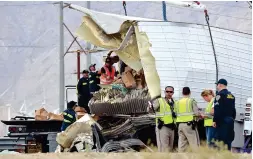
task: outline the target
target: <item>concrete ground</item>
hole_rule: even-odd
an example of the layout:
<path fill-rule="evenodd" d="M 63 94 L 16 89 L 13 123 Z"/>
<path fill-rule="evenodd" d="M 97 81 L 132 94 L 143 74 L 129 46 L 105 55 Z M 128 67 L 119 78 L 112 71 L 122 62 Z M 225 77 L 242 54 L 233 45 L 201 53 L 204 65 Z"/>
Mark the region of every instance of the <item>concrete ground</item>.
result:
<path fill-rule="evenodd" d="M 141 153 L 107 153 L 109 154 L 103 153 L 63 153 L 59 154 L 55 153 L 41 154 L 43 153 L 33 154 L 24 154 L 4 155 L 0 155 L 0 159 L 156 159 L 154 158 L 163 159 L 229 159 L 251 159 L 253 155 L 249 154 L 242 154 L 222 153 L 206 153 L 202 152 L 196 153 L 147 153 L 143 152 Z"/>

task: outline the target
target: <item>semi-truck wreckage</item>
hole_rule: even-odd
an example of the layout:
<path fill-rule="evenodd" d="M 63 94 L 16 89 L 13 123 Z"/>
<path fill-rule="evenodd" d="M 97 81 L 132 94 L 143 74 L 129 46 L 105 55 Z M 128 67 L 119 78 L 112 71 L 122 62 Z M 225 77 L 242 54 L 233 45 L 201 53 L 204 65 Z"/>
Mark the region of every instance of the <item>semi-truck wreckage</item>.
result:
<path fill-rule="evenodd" d="M 99 85 L 103 88 L 94 94 L 92 99 L 90 100 L 89 105 L 91 112 L 97 120 L 95 121 L 87 114 L 75 123 L 68 127 L 66 131 L 59 133 L 56 139 L 59 145 L 57 152 L 66 151 L 87 151 L 110 152 L 118 152 L 139 151 L 144 148 L 151 152 L 153 150 L 145 145 L 149 142 L 156 146 L 155 127 L 155 115 L 147 113 L 147 107 L 150 101 L 156 100 L 161 97 L 160 80 L 156 69 L 155 60 L 149 49 L 151 45 L 145 32 L 139 31 L 138 21 L 155 21 L 149 19 L 126 17 L 121 17 L 117 15 L 102 13 L 86 9 L 76 5 L 66 4 L 69 8 L 80 11 L 86 14 L 83 18 L 83 22 L 76 33 L 78 37 L 96 46 L 107 49 L 116 53 L 120 60 L 124 62 L 127 66 L 123 74 L 128 72 L 136 78 L 144 77 L 140 81 L 141 88 L 137 89 L 136 83 L 126 87 L 126 83 L 120 82 L 116 84 L 106 85 Z M 111 24 L 102 22 L 109 18 L 115 22 Z"/>
<path fill-rule="evenodd" d="M 167 24 L 158 20 L 122 16 L 106 13 L 97 12 L 72 4 L 66 4 L 65 8 L 73 9 L 81 12 L 85 14 L 81 25 L 76 32 L 77 37 L 98 47 L 114 52 L 128 67 L 123 74 L 130 74 L 134 77 L 135 83 L 134 85 L 130 82 L 128 86 L 120 78 L 114 84 L 108 85 L 101 85 L 102 89 L 95 93 L 89 103 L 92 116 L 86 114 L 63 132 L 60 132 L 61 121 L 37 121 L 41 123 L 36 125 L 36 121 L 1 121 L 8 125 L 26 125 L 26 132 L 39 136 L 43 135 L 44 140 L 51 133 L 58 133 L 56 139 L 58 146 L 55 152 L 87 152 L 91 151 L 102 152 L 123 152 L 147 150 L 152 151 L 147 145 L 152 145 L 156 146 L 155 125 L 155 113 L 147 113 L 147 108 L 150 101 L 156 100 L 161 97 L 161 93 L 160 80 L 156 69 L 155 60 L 151 52 L 151 45 L 146 34 L 142 29 L 147 25 L 146 31 L 157 23 L 161 25 Z M 177 2 L 173 1 L 172 4 L 188 7 L 202 9 L 205 14 L 206 18 L 208 18 L 207 12 L 205 6 L 195 2 L 190 3 L 184 2 Z M 199 120 L 198 125 L 199 134 L 201 140 L 205 140 L 205 130 L 203 126 L 203 120 Z M 42 126 L 38 131 L 36 126 L 55 122 L 43 130 Z M 66 86 L 66 97 L 68 89 L 75 89 L 75 86 Z M 14 132 L 8 135 L 20 137 L 21 133 L 15 134 Z M 218 72 L 215 77 L 218 78 Z M 36 133 L 33 132 L 36 127 Z M 81 67 L 79 62 L 78 67 Z"/>

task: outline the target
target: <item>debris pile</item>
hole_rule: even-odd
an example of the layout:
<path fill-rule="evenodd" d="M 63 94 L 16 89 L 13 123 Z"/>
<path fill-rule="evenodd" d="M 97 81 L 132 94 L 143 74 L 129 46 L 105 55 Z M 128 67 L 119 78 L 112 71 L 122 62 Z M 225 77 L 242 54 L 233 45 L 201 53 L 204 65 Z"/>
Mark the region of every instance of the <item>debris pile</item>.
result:
<path fill-rule="evenodd" d="M 129 67 L 127 66 L 124 71 L 122 75 L 117 78 L 113 84 L 109 85 L 101 85 L 102 89 L 101 89 L 93 94 L 93 98 L 90 100 L 89 105 L 92 114 L 100 116 L 109 116 L 117 114 L 122 114 L 126 115 L 135 114 L 145 114 L 147 110 L 148 101 L 150 100 L 150 96 L 145 81 L 143 70 L 137 72 Z"/>
<path fill-rule="evenodd" d="M 85 113 L 87 113 L 85 109 L 83 107 L 77 106 L 79 107 L 76 107 L 74 111 L 76 112 L 77 118 L 78 119 L 79 119 L 85 115 Z"/>
<path fill-rule="evenodd" d="M 74 123 L 69 126 L 66 130 L 62 132 L 57 134 L 56 140 L 59 145 L 64 148 L 69 148 L 74 144 L 73 142 L 79 134 L 85 133 L 87 135 L 92 136 L 92 134 L 91 125 L 95 123 L 95 121 L 87 114 L 85 114 L 85 115 Z"/>
<path fill-rule="evenodd" d="M 43 108 L 40 109 L 36 110 L 35 111 L 35 120 L 56 120 L 63 121 L 63 114 L 55 114 L 47 111 Z"/>
<path fill-rule="evenodd" d="M 147 110 L 148 102 L 150 99 L 149 93 L 147 88 L 141 89 L 132 89 L 130 90 L 126 93 L 119 90 L 115 89 L 102 88 L 100 91 L 96 92 L 91 100 L 90 99 L 89 106 L 92 114 L 94 114 L 100 116 L 109 116 L 117 114 L 122 114 L 126 115 L 135 114 L 143 114 L 147 113 Z"/>
<path fill-rule="evenodd" d="M 35 110 L 35 120 L 56 120 L 63 121 L 64 117 L 63 119 L 63 115 L 62 113 L 60 114 L 56 114 L 49 112 L 44 108 L 39 108 L 41 109 Z M 75 111 L 77 115 L 77 119 L 79 119 L 84 116 L 86 112 L 84 108 L 83 107 L 79 107 L 79 106 L 75 108 Z"/>
<path fill-rule="evenodd" d="M 93 96 L 89 102 L 89 107 L 94 118 L 87 114 L 80 107 L 75 109 L 78 115 L 85 115 L 71 125 L 63 132 L 59 133 L 56 139 L 61 148 L 58 148 L 56 152 L 88 152 L 92 151 L 101 152 L 122 152 L 137 151 L 136 146 L 139 149 L 143 147 L 146 148 L 146 145 L 139 138 L 144 135 L 138 132 L 150 126 L 154 130 L 155 121 L 153 116 L 150 116 L 147 111 L 148 102 L 150 99 L 149 91 L 146 85 L 143 71 L 137 72 L 127 66 L 124 73 L 116 78 L 113 84 L 107 85 L 100 85 L 101 89 L 93 94 Z M 144 132 L 145 135 L 150 133 L 154 134 L 154 132 Z"/>
<path fill-rule="evenodd" d="M 80 119 L 76 122 L 67 128 L 65 131 L 58 134 L 56 140 L 60 146 L 56 150 L 57 153 L 64 152 L 131 152 L 144 148 L 148 148 L 136 135 L 136 131 L 143 128 L 143 127 L 153 125 L 153 118 L 147 116 L 146 117 L 129 117 L 126 119 L 114 117 L 107 117 L 107 119 L 101 119 L 97 122 L 91 117 L 86 113 L 85 116 Z M 104 128 L 100 127 L 100 124 L 104 125 Z"/>
<path fill-rule="evenodd" d="M 130 66 L 126 66 L 124 71 L 121 76 L 120 76 L 115 80 L 114 84 L 125 84 L 123 85 L 127 88 L 131 88 L 134 89 L 134 88 L 138 89 L 142 89 L 147 86 L 146 85 L 145 78 L 143 70 L 142 70 L 138 72 L 137 72 L 129 67 Z"/>

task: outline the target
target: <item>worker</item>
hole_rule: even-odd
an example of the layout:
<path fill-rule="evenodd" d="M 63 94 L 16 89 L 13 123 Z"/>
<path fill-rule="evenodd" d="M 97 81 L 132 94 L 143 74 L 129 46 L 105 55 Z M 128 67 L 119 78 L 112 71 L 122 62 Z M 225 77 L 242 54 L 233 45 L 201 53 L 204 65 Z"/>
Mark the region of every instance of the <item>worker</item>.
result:
<path fill-rule="evenodd" d="M 175 102 L 175 107 L 174 109 L 177 115 L 176 122 L 178 125 L 178 137 L 179 135 L 178 144 L 178 151 L 181 152 L 185 152 L 188 146 L 189 145 L 192 150 L 196 150 L 199 146 L 200 145 L 198 131 L 196 125 L 196 119 L 195 117 L 199 116 L 198 107 L 197 108 L 197 103 L 194 99 L 190 97 L 191 93 L 190 88 L 188 87 L 184 87 L 182 91 L 183 96 L 184 97 L 179 100 Z"/>
<path fill-rule="evenodd" d="M 108 56 L 105 61 L 105 64 L 101 69 L 100 84 L 112 84 L 114 80 L 115 76 L 115 73 L 116 71 L 114 66 L 112 66 L 113 63 L 111 58 Z"/>
<path fill-rule="evenodd" d="M 90 70 L 89 75 L 89 86 L 90 94 L 95 94 L 93 93 L 97 91 L 101 88 L 100 87 L 98 84 L 100 84 L 100 72 L 95 70 L 97 69 L 95 68 L 96 64 L 93 64 L 89 66 L 89 72 Z"/>
<path fill-rule="evenodd" d="M 148 109 L 149 112 L 154 111 L 156 111 L 156 126 L 155 130 L 156 134 L 156 138 L 159 153 L 160 152 L 171 152 L 173 148 L 174 136 L 175 124 L 174 119 L 175 121 L 175 114 L 173 110 L 174 101 L 172 97 L 174 93 L 174 88 L 171 86 L 167 86 L 165 89 L 165 98 L 158 98 L 158 100 L 155 100 L 153 104 L 153 106 L 149 106 Z"/>
<path fill-rule="evenodd" d="M 214 105 L 214 112 L 213 125 L 216 129 L 216 133 L 215 138 L 217 141 L 221 141 L 226 145 L 228 150 L 231 150 L 231 144 L 234 139 L 234 120 L 236 116 L 235 102 L 235 98 L 233 94 L 227 90 L 227 82 L 225 79 L 221 79 L 215 84 L 217 84 L 217 88 L 218 92 L 215 98 Z M 217 147 L 220 148 L 222 147 Z"/>
<path fill-rule="evenodd" d="M 88 103 L 91 97 L 90 91 L 89 88 L 89 80 L 88 75 L 89 77 L 89 71 L 87 70 L 85 70 L 81 73 L 83 73 L 83 77 L 79 80 L 77 85 L 78 101 L 78 105 L 81 107 L 85 108 L 86 112 L 89 114 L 90 114 L 90 110 L 88 106 Z"/>
<path fill-rule="evenodd" d="M 62 124 L 61 131 L 65 131 L 68 126 L 69 126 L 76 121 L 76 114 L 74 110 L 77 105 L 75 104 L 78 104 L 74 101 L 70 101 L 67 105 L 67 109 L 63 112 L 63 115 L 64 119 Z"/>
<path fill-rule="evenodd" d="M 206 108 L 205 109 L 205 114 L 201 114 L 201 117 L 204 118 L 204 125 L 206 129 L 206 135 L 207 143 L 208 147 L 211 147 L 215 144 L 213 143 L 215 132 L 215 128 L 213 126 L 213 121 L 214 105 L 214 92 L 211 90 L 204 90 L 201 94 L 201 95 L 206 102 L 208 102 L 208 104 Z"/>

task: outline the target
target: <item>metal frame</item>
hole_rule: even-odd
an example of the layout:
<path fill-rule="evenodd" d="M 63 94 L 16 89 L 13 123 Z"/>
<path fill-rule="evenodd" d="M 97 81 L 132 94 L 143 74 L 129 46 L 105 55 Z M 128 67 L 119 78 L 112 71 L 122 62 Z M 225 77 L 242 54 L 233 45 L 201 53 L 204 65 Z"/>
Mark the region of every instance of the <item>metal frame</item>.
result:
<path fill-rule="evenodd" d="M 26 142 L 25 138 L 17 138 L 3 137 L 5 138 L 0 138 L 0 151 L 7 150 L 17 150 L 17 149 L 21 150 L 25 150 L 25 147 L 29 144 L 26 144 Z"/>
<path fill-rule="evenodd" d="M 80 56 L 81 52 L 86 54 L 89 52 L 84 49 L 83 48 L 80 44 L 77 39 L 70 30 L 64 22 L 63 25 L 68 31 L 73 38 L 73 40 L 69 46 L 64 54 L 64 56 L 69 53 L 77 53 L 77 73 L 76 71 L 77 76 L 77 80 L 81 79 L 80 78 L 80 71 L 81 73 L 80 68 Z M 72 46 L 74 43 L 75 42 L 76 42 L 80 48 L 80 50 L 73 51 L 69 51 Z"/>
<path fill-rule="evenodd" d="M 55 4 L 59 3 L 59 17 L 60 21 L 59 32 L 60 36 L 59 55 L 59 59 L 60 63 L 59 72 L 60 72 L 59 77 L 59 110 L 61 113 L 64 109 L 64 97 L 65 99 L 64 92 L 65 83 L 64 66 L 64 59 L 65 55 L 69 52 L 69 50 L 75 41 L 78 44 L 82 52 L 86 54 L 86 52 L 82 47 L 77 40 L 77 37 L 75 37 L 67 26 L 64 22 L 63 13 L 63 9 L 69 6 L 69 4 L 65 3 L 62 2 L 64 1 L 62 1 L 54 3 Z M 64 27 L 65 27 L 73 38 L 74 39 L 70 45 L 65 53 L 64 52 Z M 81 79 L 80 78 L 80 53 L 81 53 L 78 49 L 77 51 L 73 51 L 70 53 L 77 53 L 77 80 Z M 87 2 L 87 7 L 89 7 L 89 2 Z"/>
<path fill-rule="evenodd" d="M 66 105 L 68 102 L 68 90 L 71 89 L 76 89 L 76 86 L 72 85 L 66 85 L 68 86 L 64 86 L 66 87 L 65 91 L 66 95 Z"/>

